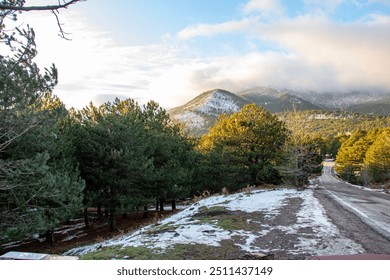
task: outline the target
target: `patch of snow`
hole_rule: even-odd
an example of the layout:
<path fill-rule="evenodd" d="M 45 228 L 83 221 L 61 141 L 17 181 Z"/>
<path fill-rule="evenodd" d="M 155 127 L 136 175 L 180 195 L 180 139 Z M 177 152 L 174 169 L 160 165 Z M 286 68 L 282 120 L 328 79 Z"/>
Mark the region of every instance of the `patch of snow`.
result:
<path fill-rule="evenodd" d="M 3 244 L 2 245 L 3 248 L 8 249 L 19 246 L 31 243 L 31 241 L 29 240 L 27 241 L 16 241 Z"/>
<path fill-rule="evenodd" d="M 387 223 L 384 223 L 370 218 L 368 215 L 339 196 L 337 196 L 333 193 L 328 190 L 326 190 L 329 194 L 335 200 L 345 208 L 356 214 L 362 221 L 370 226 L 387 238 L 390 239 L 390 231 Z"/>
<path fill-rule="evenodd" d="M 217 90 L 216 89 L 208 98 L 204 105 L 199 108 L 198 109 L 199 112 L 204 113 L 209 115 L 213 115 L 217 116 L 222 113 L 232 113 L 236 112 L 240 110 L 240 108 L 234 100 L 229 96 Z"/>
<path fill-rule="evenodd" d="M 80 232 L 76 232 L 75 234 L 70 235 L 63 239 L 62 238 L 62 242 L 68 241 L 73 239 L 76 238 L 82 237 L 88 235 L 88 233 L 83 233 L 83 231 L 78 231 Z"/>
<path fill-rule="evenodd" d="M 300 243 L 296 245 L 297 251 L 312 252 L 313 254 L 324 255 L 334 254 L 334 252 L 338 252 L 338 254 L 355 254 L 365 252 L 362 246 L 343 236 L 335 225 L 331 223 L 327 216 L 324 208 L 314 196 L 312 191 L 306 191 L 301 193 L 300 196 L 304 201 L 302 206 L 297 215 L 298 220 L 292 230 L 297 230 L 307 227 L 311 228 L 314 232 L 314 235 L 300 234 Z"/>
<path fill-rule="evenodd" d="M 230 195 L 211 196 L 188 207 L 182 211 L 163 220 L 159 223 L 142 228 L 128 235 L 87 246 L 73 249 L 65 253 L 65 255 L 82 255 L 99 249 L 103 247 L 116 246 L 142 246 L 152 249 L 164 250 L 178 244 L 202 244 L 210 246 L 220 246 L 220 242 L 224 240 L 239 240 L 236 245 L 247 252 L 270 251 L 256 245 L 255 241 L 267 235 L 271 230 L 276 228 L 288 234 L 295 234 L 299 236 L 297 246 L 289 253 L 296 254 L 302 253 L 315 254 L 342 254 L 362 252 L 364 248 L 341 235 L 337 228 L 328 219 L 322 206 L 314 196 L 312 190 L 300 191 L 289 189 L 281 189 L 268 191 L 260 190 L 249 193 L 241 193 Z M 273 226 L 259 223 L 259 231 L 253 230 L 249 231 L 243 230 L 226 230 L 214 224 L 200 222 L 195 215 L 205 208 L 220 206 L 232 211 L 241 211 L 250 213 L 260 212 L 266 215 L 267 221 L 271 220 L 279 214 L 282 207 L 286 205 L 286 198 L 302 198 L 303 202 L 297 216 L 297 222 L 291 226 Z M 305 228 L 309 228 L 313 231 L 309 233 L 299 232 Z"/>
<path fill-rule="evenodd" d="M 286 190 L 266 191 L 253 191 L 250 195 L 242 193 L 235 195 L 230 196 L 233 197 L 227 206 L 226 206 L 228 210 L 235 211 L 240 210 L 249 213 L 257 212 L 261 212 L 265 213 L 267 217 L 273 217 L 279 214 L 278 209 L 285 205 L 285 198 L 296 193 L 296 190 L 292 190 L 284 189 Z"/>
<path fill-rule="evenodd" d="M 65 234 L 72 231 L 83 228 L 85 227 L 85 223 L 83 222 L 80 223 L 71 225 L 69 225 L 65 226 L 60 229 L 61 230 L 56 230 L 55 233 L 60 234 Z"/>
<path fill-rule="evenodd" d="M 186 111 L 181 114 L 175 116 L 175 120 L 176 119 L 180 122 L 184 123 L 190 128 L 202 128 L 205 124 L 205 120 L 203 117 L 196 113 L 191 111 Z"/>

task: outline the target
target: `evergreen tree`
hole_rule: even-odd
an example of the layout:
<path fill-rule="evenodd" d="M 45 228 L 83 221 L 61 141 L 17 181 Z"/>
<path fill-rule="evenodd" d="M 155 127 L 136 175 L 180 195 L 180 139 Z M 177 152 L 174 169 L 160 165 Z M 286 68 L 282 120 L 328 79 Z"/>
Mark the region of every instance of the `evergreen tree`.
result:
<path fill-rule="evenodd" d="M 370 147 L 365 155 L 364 164 L 368 171 L 368 173 L 374 182 L 387 182 L 390 178 L 390 128 L 386 128 L 379 131 L 377 137 L 373 143 Z"/>
<path fill-rule="evenodd" d="M 235 169 L 238 174 L 249 176 L 248 184 L 258 184 L 266 182 L 277 182 L 280 178 L 273 164 L 277 154 L 283 146 L 288 134 L 288 132 L 283 123 L 268 111 L 261 107 L 252 104 L 245 106 L 238 112 L 230 116 L 224 115 L 220 116 L 215 125 L 210 129 L 208 134 L 204 135 L 201 139 L 199 145 L 200 150 L 211 151 L 217 148 L 222 150 L 222 155 L 226 155 L 226 160 L 225 164 L 230 165 Z"/>
<path fill-rule="evenodd" d="M 351 134 L 347 140 L 343 142 L 338 152 L 336 159 L 336 164 L 335 169 L 339 174 L 342 178 L 350 182 L 355 183 L 362 184 L 363 182 L 361 177 L 361 173 L 363 169 L 364 165 L 363 164 L 366 153 L 374 141 L 378 133 L 379 129 L 373 129 L 368 132 L 364 131 L 358 130 Z"/>
<path fill-rule="evenodd" d="M 61 130 L 61 119 L 66 115 L 66 109 L 57 99 L 51 96 L 51 91 L 57 82 L 57 72 L 54 66 L 43 74 L 33 60 L 36 54 L 34 32 L 30 29 L 18 31 L 20 40 L 8 38 L 7 42 L 12 45 L 10 55 L 0 57 L 0 179 L 0 228 L 2 240 L 18 239 L 35 233 L 48 232 L 48 241 L 53 242 L 52 234 L 54 229 L 59 223 L 72 217 L 80 209 L 84 184 L 78 177 L 78 171 L 72 160 L 72 150 L 69 143 Z M 13 46 L 19 44 L 19 49 Z"/>
<path fill-rule="evenodd" d="M 192 161 L 193 163 L 192 151 L 193 145 L 177 124 L 172 122 L 165 110 L 160 107 L 156 102 L 150 101 L 144 107 L 141 116 L 145 126 L 150 143 L 150 150 L 153 161 L 153 173 L 149 181 L 149 186 L 159 202 L 162 211 L 164 201 L 171 200 L 174 209 L 176 199 L 187 197 L 190 192 L 189 182 L 191 177 Z"/>
<path fill-rule="evenodd" d="M 91 104 L 77 115 L 78 122 L 74 131 L 74 144 L 77 150 L 77 156 L 82 177 L 86 180 L 85 201 L 85 207 L 91 206 L 104 207 L 109 210 L 109 223 L 111 231 L 116 228 L 116 216 L 120 213 L 131 210 L 141 205 L 145 205 L 150 198 L 146 190 L 146 182 L 152 171 L 152 161 L 147 150 L 149 145 L 149 140 L 145 132 L 143 123 L 140 118 L 140 107 L 132 100 L 121 101 L 117 99 L 114 103 L 107 102 L 99 107 L 95 107 Z"/>

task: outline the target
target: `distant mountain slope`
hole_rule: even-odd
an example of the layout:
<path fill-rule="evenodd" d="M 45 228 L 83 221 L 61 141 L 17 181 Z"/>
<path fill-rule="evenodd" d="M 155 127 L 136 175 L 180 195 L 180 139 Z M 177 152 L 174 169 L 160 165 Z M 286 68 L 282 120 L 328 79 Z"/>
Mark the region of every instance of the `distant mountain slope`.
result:
<path fill-rule="evenodd" d="M 294 92 L 286 90 L 281 90 L 265 87 L 258 87 L 238 93 L 238 95 L 244 98 L 250 102 L 264 107 L 268 110 L 272 112 L 279 112 L 290 111 L 294 108 L 298 110 L 317 110 L 322 108 L 311 103 L 295 95 Z"/>
<path fill-rule="evenodd" d="M 315 136 L 319 136 L 327 138 L 332 138 L 339 134 L 343 134 L 350 133 L 356 130 L 369 130 L 375 128 L 390 127 L 390 116 L 385 116 L 373 115 L 343 111 L 317 110 L 312 111 L 287 112 L 279 113 L 278 118 L 285 122 L 288 128 L 296 132 L 303 132 Z"/>
<path fill-rule="evenodd" d="M 220 114 L 224 113 L 231 114 L 239 110 L 246 104 L 254 103 L 261 106 L 274 113 L 282 113 L 291 111 L 294 107 L 297 111 L 322 111 L 317 114 L 323 115 L 325 110 L 334 110 L 346 112 L 346 115 L 340 118 L 349 118 L 354 115 L 347 112 L 352 112 L 373 115 L 377 115 L 390 116 L 390 95 L 359 92 L 341 93 L 296 92 L 289 90 L 283 90 L 265 87 L 256 87 L 236 94 L 220 89 L 211 90 L 203 93 L 184 105 L 174 108 L 168 111 L 171 116 L 184 124 L 191 135 L 201 135 L 207 132 L 209 128 L 213 125 Z M 328 126 L 327 122 L 316 122 L 320 130 L 323 125 Z M 339 117 L 330 116 L 325 119 L 339 119 Z"/>
<path fill-rule="evenodd" d="M 200 135 L 206 133 L 209 127 L 213 125 L 218 116 L 223 113 L 231 114 L 240 110 L 244 105 L 249 103 L 248 101 L 228 91 L 219 89 L 215 89 L 203 93 L 184 105 L 172 109 L 167 112 L 171 115 L 170 116 L 185 124 L 190 133 L 194 135 Z"/>
<path fill-rule="evenodd" d="M 345 93 L 331 92 L 321 93 L 315 92 L 297 93 L 297 95 L 304 99 L 309 101 L 314 104 L 330 110 L 338 110 L 354 112 L 367 114 L 382 115 L 390 115 L 390 94 L 370 92 L 356 91 L 353 91 Z"/>
<path fill-rule="evenodd" d="M 369 101 L 365 103 L 355 104 L 351 105 L 346 108 L 347 111 L 349 111 L 367 114 L 376 115 L 390 115 L 390 97 L 384 97 L 384 98 L 377 100 L 373 101 Z"/>

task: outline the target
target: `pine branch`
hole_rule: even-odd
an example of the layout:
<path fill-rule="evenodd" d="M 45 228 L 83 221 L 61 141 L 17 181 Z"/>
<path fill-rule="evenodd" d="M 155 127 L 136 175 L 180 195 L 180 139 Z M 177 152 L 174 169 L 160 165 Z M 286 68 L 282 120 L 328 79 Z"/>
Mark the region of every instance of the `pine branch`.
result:
<path fill-rule="evenodd" d="M 0 10 L 4 10 L 21 11 L 42 11 L 49 10 L 53 11 L 61 9 L 66 8 L 71 5 L 84 0 L 73 0 L 60 4 L 56 5 L 36 6 L 20 6 L 8 5 L 0 4 Z"/>

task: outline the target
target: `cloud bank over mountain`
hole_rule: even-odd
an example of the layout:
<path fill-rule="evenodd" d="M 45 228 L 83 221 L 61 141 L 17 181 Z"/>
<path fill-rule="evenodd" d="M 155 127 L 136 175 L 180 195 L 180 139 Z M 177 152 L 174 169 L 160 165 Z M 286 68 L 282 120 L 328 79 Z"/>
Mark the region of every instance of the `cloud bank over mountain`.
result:
<path fill-rule="evenodd" d="M 36 28 L 40 65 L 47 66 L 54 61 L 59 70 L 60 79 L 55 91 L 69 106 L 83 107 L 90 101 L 114 94 L 144 100 L 153 99 L 165 107 L 171 108 L 190 100 L 200 92 L 216 88 L 221 88 L 234 92 L 258 86 L 266 86 L 303 91 L 336 91 L 341 93 L 356 90 L 363 91 L 390 92 L 390 8 L 389 1 L 361 1 L 339 0 L 326 1 L 310 0 L 295 1 L 269 0 L 234 0 L 235 8 L 230 11 L 231 15 L 220 5 L 208 3 L 210 11 L 205 9 L 206 2 L 198 1 L 188 4 L 170 3 L 169 11 L 181 8 L 189 20 L 180 22 L 173 26 L 156 18 L 159 14 L 156 2 L 144 0 L 136 5 L 148 5 L 145 13 L 157 9 L 153 16 L 143 13 L 142 22 L 123 22 L 133 18 L 127 15 L 118 21 L 111 17 L 115 15 L 120 18 L 121 13 L 138 11 L 128 3 L 118 3 L 109 7 L 114 10 L 101 12 L 106 16 L 101 19 L 103 28 L 91 19 L 95 10 L 108 3 L 102 0 L 84 2 L 61 15 L 61 20 L 67 32 L 71 33 L 72 41 L 68 42 L 57 38 L 55 19 L 49 14 L 28 14 L 21 18 Z M 150 35 L 144 29 L 143 24 L 149 27 L 153 25 L 164 31 L 160 36 Z M 204 9 L 195 14 L 195 6 Z M 177 13 L 171 13 L 172 18 L 181 15 Z M 203 13 L 209 16 L 198 19 Z M 133 36 L 137 39 L 136 44 L 132 40 Z M 149 39 L 142 41 L 143 35 Z"/>

